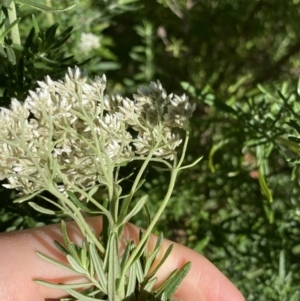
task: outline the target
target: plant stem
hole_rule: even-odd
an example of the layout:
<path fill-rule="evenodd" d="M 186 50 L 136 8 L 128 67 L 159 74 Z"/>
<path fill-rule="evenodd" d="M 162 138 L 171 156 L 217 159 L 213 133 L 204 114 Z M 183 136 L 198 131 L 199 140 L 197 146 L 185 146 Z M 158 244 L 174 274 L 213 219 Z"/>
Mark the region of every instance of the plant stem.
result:
<path fill-rule="evenodd" d="M 158 220 L 166 206 L 170 198 L 174 188 L 177 175 L 179 170 L 176 167 L 172 172 L 169 187 L 161 206 L 153 218 L 150 224 L 144 234 L 137 247 L 133 252 L 126 265 L 124 269 L 124 273 L 126 272 L 132 263 L 138 253 L 148 238 Z"/>
<path fill-rule="evenodd" d="M 75 204 L 66 197 L 59 192 L 58 192 L 56 188 L 51 184 L 52 185 L 48 185 L 48 191 L 61 200 L 72 210 L 78 219 L 79 222 L 76 222 L 81 229 L 80 229 L 83 235 L 85 236 L 85 232 L 86 233 L 98 248 L 102 253 L 106 253 L 104 248 L 100 242 L 95 236 L 95 235 L 91 230 L 82 215 L 80 211 Z"/>
<path fill-rule="evenodd" d="M 127 212 L 128 208 L 134 194 L 142 176 L 153 155 L 155 151 L 155 149 L 152 149 L 149 153 L 142 165 L 138 173 L 132 186 L 131 190 L 122 207 L 121 210 L 118 220 L 117 224 L 120 224 L 125 216 Z"/>
<path fill-rule="evenodd" d="M 12 40 L 14 44 L 21 45 L 21 41 L 20 37 L 18 24 L 16 24 L 11 30 L 11 34 Z M 11 24 L 17 19 L 15 3 L 16 2 L 12 1 L 8 10 L 8 15 L 9 23 Z"/>
<path fill-rule="evenodd" d="M 176 167 L 173 168 L 171 172 L 170 182 L 169 185 L 168 190 L 162 203 L 159 209 L 153 218 L 150 224 L 144 234 L 138 245 L 134 250 L 126 264 L 122 275 L 121 274 L 121 279 L 124 277 L 126 272 L 129 268 L 135 259 L 135 258 L 146 241 L 147 240 L 159 218 L 167 205 L 173 191 L 178 173 L 180 170 L 180 166 L 182 165 L 185 155 L 189 138 L 189 132 L 186 132 L 186 138 L 184 143 L 183 150 L 180 160 Z"/>
<path fill-rule="evenodd" d="M 48 11 L 46 14 L 48 22 L 50 26 L 53 24 L 54 24 L 53 12 Z M 50 0 L 46 0 L 46 6 L 51 7 L 52 7 L 52 1 Z"/>

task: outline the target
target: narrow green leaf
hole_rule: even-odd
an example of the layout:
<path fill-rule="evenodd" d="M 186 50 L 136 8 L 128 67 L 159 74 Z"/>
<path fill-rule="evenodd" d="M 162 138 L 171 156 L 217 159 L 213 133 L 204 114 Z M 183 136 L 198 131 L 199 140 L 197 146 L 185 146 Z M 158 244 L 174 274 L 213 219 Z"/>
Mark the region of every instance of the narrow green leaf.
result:
<path fill-rule="evenodd" d="M 150 292 L 152 291 L 154 286 L 157 281 L 157 278 L 156 277 L 148 281 L 144 287 L 144 289 Z"/>
<path fill-rule="evenodd" d="M 41 213 L 51 215 L 56 215 L 57 213 L 56 211 L 45 208 L 36 204 L 37 203 L 32 202 L 28 202 L 28 203 L 32 208 Z"/>
<path fill-rule="evenodd" d="M 147 274 L 151 267 L 154 261 L 155 260 L 160 249 L 163 238 L 163 234 L 161 232 L 157 240 L 155 247 L 153 251 L 147 259 L 147 260 L 144 271 L 145 275 Z"/>
<path fill-rule="evenodd" d="M 171 252 L 173 248 L 173 244 L 169 246 L 163 257 L 152 272 L 146 276 L 148 277 L 146 278 L 150 278 L 155 274 L 165 261 Z"/>
<path fill-rule="evenodd" d="M 70 271 L 74 273 L 76 271 L 73 268 L 68 265 L 61 262 L 48 256 L 43 254 L 44 253 L 37 252 L 37 255 L 48 262 L 49 262 L 56 265 L 57 266 L 61 267 Z"/>
<path fill-rule="evenodd" d="M 51 7 L 46 6 L 36 2 L 27 0 L 19 0 L 17 1 L 23 4 L 27 5 L 33 8 L 44 11 L 59 13 L 60 12 L 64 12 L 73 9 L 75 6 L 75 4 L 74 4 L 63 9 L 55 9 Z"/>
<path fill-rule="evenodd" d="M 17 64 L 16 63 L 16 58 L 15 53 L 11 47 L 7 47 L 6 49 L 7 53 L 7 58 L 9 62 L 13 65 Z"/>
<path fill-rule="evenodd" d="M 233 108 L 222 101 L 218 100 L 219 99 L 215 99 L 214 102 L 215 107 L 220 110 L 226 113 L 230 113 L 231 114 L 236 115 L 237 113 L 234 108 Z"/>
<path fill-rule="evenodd" d="M 54 243 L 57 248 L 64 254 L 66 255 L 70 254 L 68 250 L 61 244 L 57 241 L 55 239 Z"/>
<path fill-rule="evenodd" d="M 6 28 L 1 34 L 0 36 L 0 40 L 3 40 L 6 35 L 11 31 L 14 26 L 15 26 L 20 22 L 21 18 L 18 18 L 15 20 L 8 26 Z"/>
<path fill-rule="evenodd" d="M 89 297 L 78 292 L 70 288 L 71 289 L 65 288 L 64 290 L 70 295 L 76 298 L 81 301 L 105 301 L 104 299 L 100 299 L 93 297 Z"/>
<path fill-rule="evenodd" d="M 121 275 L 123 274 L 125 266 L 130 254 L 131 249 L 132 251 L 133 244 L 134 244 L 132 240 L 126 245 L 126 246 L 122 259 L 120 267 L 121 269 Z"/>
<path fill-rule="evenodd" d="M 87 256 L 87 249 L 85 241 L 84 242 L 83 240 L 82 245 L 80 252 L 80 256 L 81 262 L 83 266 L 84 269 L 87 270 L 88 270 L 89 266 L 89 258 Z"/>
<path fill-rule="evenodd" d="M 143 282 L 145 278 L 144 273 L 140 260 L 139 259 L 135 261 L 136 265 L 136 272 L 137 278 L 139 283 L 142 283 Z"/>
<path fill-rule="evenodd" d="M 39 32 L 40 34 L 40 29 L 37 21 L 33 13 L 32 16 L 32 20 L 34 31 L 36 36 L 38 36 Z"/>
<path fill-rule="evenodd" d="M 120 220 L 119 221 L 120 225 L 124 225 L 126 223 L 142 209 L 146 203 L 148 199 L 148 195 L 145 195 L 140 199 L 134 207 L 127 215 L 124 219 Z"/>
<path fill-rule="evenodd" d="M 70 241 L 67 232 L 66 224 L 62 219 L 61 224 L 61 226 L 63 239 L 67 249 L 69 250 L 69 254 L 73 256 L 79 263 L 80 259 L 78 253 L 78 248 L 75 244 Z"/>
<path fill-rule="evenodd" d="M 2 43 L 0 43 L 0 56 L 1 56 L 5 58 L 7 57 L 7 55 L 5 51 Z"/>
<path fill-rule="evenodd" d="M 166 281 L 156 290 L 159 294 L 160 295 L 164 293 L 165 295 L 166 293 L 167 298 L 171 298 L 174 293 L 184 278 L 187 274 L 190 269 L 191 265 L 191 262 L 187 262 L 183 267 L 178 270 L 173 271 Z"/>
<path fill-rule="evenodd" d="M 67 246 L 71 243 L 68 237 L 67 232 L 66 224 L 62 219 L 61 224 L 62 235 L 65 245 Z"/>
<path fill-rule="evenodd" d="M 259 174 L 258 178 L 259 182 L 262 192 L 270 203 L 274 202 L 273 201 L 272 193 L 267 184 L 263 174 L 259 168 Z"/>
<path fill-rule="evenodd" d="M 78 273 L 85 275 L 87 274 L 87 272 L 73 257 L 69 254 L 67 254 L 66 257 L 72 268 Z"/>
<path fill-rule="evenodd" d="M 226 140 L 223 140 L 213 146 L 210 151 L 209 156 L 209 162 L 208 162 L 210 170 L 212 171 L 210 172 L 215 172 L 215 167 L 213 162 L 213 158 L 216 152 L 229 142 L 229 139 L 224 139 Z"/>
<path fill-rule="evenodd" d="M 30 195 L 25 195 L 14 200 L 13 203 L 21 203 L 30 199 L 44 191 L 45 190 L 41 189 Z"/>
<path fill-rule="evenodd" d="M 127 288 L 126 293 L 126 297 L 127 297 L 131 296 L 134 292 L 136 287 L 137 275 L 137 267 L 136 263 L 135 263 L 131 265 L 129 269 L 129 276 Z"/>
<path fill-rule="evenodd" d="M 89 190 L 88 194 L 91 198 L 99 189 L 99 186 L 97 186 L 93 187 L 93 188 Z"/>
<path fill-rule="evenodd" d="M 300 134 L 300 125 L 294 120 L 290 120 L 286 123 L 289 125 L 293 128 Z M 300 78 L 299 81 L 300 83 Z"/>
<path fill-rule="evenodd" d="M 94 284 L 90 282 L 85 283 L 67 284 L 55 284 L 45 281 L 37 279 L 32 280 L 36 283 L 43 285 L 47 287 L 53 288 L 56 289 L 61 289 L 65 290 L 66 288 L 73 289 L 81 289 L 90 287 Z"/>
<path fill-rule="evenodd" d="M 288 136 L 288 139 L 293 142 L 299 144 L 300 144 L 300 139 L 294 136 Z"/>
<path fill-rule="evenodd" d="M 263 86 L 259 84 L 257 86 L 260 91 L 264 94 L 268 96 L 268 97 L 272 99 L 276 99 L 277 97 L 269 91 Z"/>
<path fill-rule="evenodd" d="M 118 254 L 118 238 L 116 233 L 111 233 L 109 241 L 109 249 L 107 250 L 109 254 L 108 267 L 108 294 L 109 300 L 114 301 L 120 301 L 120 299 L 117 295 L 117 290 L 116 283 L 117 279 L 120 279 L 120 266 Z"/>
<path fill-rule="evenodd" d="M 70 198 L 75 205 L 86 212 L 90 212 L 91 214 L 91 210 L 83 204 L 84 203 L 80 201 L 72 191 L 67 190 L 67 193 Z"/>
<path fill-rule="evenodd" d="M 71 27 L 69 27 L 64 31 L 57 37 L 56 41 L 51 48 L 53 49 L 57 49 L 67 41 L 70 37 L 72 33 L 73 29 L 72 25 Z M 74 57 L 75 56 L 69 56 L 65 59 L 70 59 Z M 64 61 L 63 59 L 62 61 Z"/>
<path fill-rule="evenodd" d="M 17 50 L 21 52 L 24 51 L 24 47 L 21 45 L 14 43 L 12 43 L 11 46 L 12 49 Z"/>
<path fill-rule="evenodd" d="M 99 280 L 99 284 L 100 284 L 102 288 L 104 293 L 107 294 L 107 280 L 105 272 L 104 273 L 103 263 L 96 250 L 95 246 L 92 244 L 90 244 L 90 252 L 92 264 L 94 267 Z"/>
<path fill-rule="evenodd" d="M 280 285 L 284 285 L 286 278 L 285 261 L 285 254 L 284 250 L 281 250 L 280 254 L 279 263 L 279 281 Z"/>

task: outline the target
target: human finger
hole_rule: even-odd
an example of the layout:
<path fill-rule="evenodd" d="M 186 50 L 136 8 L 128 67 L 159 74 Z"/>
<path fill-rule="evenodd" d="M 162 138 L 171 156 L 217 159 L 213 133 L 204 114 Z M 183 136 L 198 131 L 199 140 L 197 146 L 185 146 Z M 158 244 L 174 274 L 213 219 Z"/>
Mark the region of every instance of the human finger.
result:
<path fill-rule="evenodd" d="M 65 256 L 58 251 L 53 242 L 54 240 L 62 242 L 59 224 L 44 227 L 10 233 L 5 233 L 0 236 L 0 257 L 2 262 L 0 270 L 0 300 L 13 301 L 38 301 L 51 300 L 65 296 L 65 291 L 53 289 L 33 283 L 33 279 L 42 279 L 54 283 L 75 283 L 83 280 L 81 277 L 69 271 L 52 264 L 38 257 L 35 252 L 39 251 L 61 261 L 66 262 Z M 196 301 L 244 301 L 243 297 L 239 292 L 231 283 L 215 266 L 202 256 L 195 252 L 185 247 L 164 239 L 157 261 L 163 256 L 164 252 L 170 244 L 174 244 L 172 252 L 157 274 L 158 279 L 158 283 L 162 282 L 174 269 L 179 268 L 187 261 L 192 261 L 192 267 L 188 274 L 179 287 L 175 294 L 175 300 Z M 71 240 L 80 245 L 82 236 L 78 228 L 75 223 L 67 223 L 68 234 Z M 126 224 L 123 235 L 125 239 L 133 239 L 138 243 L 138 238 L 139 228 L 131 224 Z M 100 234 L 102 227 L 101 218 L 96 217 L 88 219 L 89 224 L 96 234 Z M 148 248 L 153 250 L 157 237 L 152 235 L 149 242 Z"/>

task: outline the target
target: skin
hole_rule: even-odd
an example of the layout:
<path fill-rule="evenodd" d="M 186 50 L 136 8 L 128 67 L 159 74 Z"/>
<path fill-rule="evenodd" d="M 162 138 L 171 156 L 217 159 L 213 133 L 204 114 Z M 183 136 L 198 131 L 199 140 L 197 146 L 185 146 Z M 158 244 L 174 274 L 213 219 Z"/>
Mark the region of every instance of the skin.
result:
<path fill-rule="evenodd" d="M 65 262 L 64 256 L 58 251 L 53 242 L 55 240 L 62 242 L 60 231 L 60 225 L 52 225 L 35 229 L 0 234 L 0 300 L 11 301 L 44 301 L 57 300 L 57 298 L 65 296 L 64 291 L 51 289 L 32 282 L 33 279 L 40 279 L 55 283 L 58 282 L 64 282 L 73 283 L 85 280 L 71 273 L 71 272 L 47 262 L 37 256 L 35 251 L 39 251 L 47 255 Z M 157 273 L 158 283 L 165 279 L 174 269 L 179 268 L 188 261 L 192 261 L 192 266 L 189 272 L 177 290 L 174 296 L 175 301 L 181 300 L 188 301 L 245 301 L 242 295 L 226 277 L 209 261 L 204 257 L 190 249 L 165 239 L 163 242 L 161 250 L 157 258 L 157 263 L 170 244 L 174 244 L 173 250 L 167 260 Z M 77 227 L 74 223 L 70 222 L 67 226 L 69 238 L 76 243 L 80 244 L 82 237 Z M 138 240 L 139 228 L 131 224 L 127 224 L 122 235 L 126 239 Z M 97 234 L 101 232 L 101 218 L 95 217 L 87 220 L 90 226 Z M 157 237 L 152 234 L 148 246 L 149 250 L 153 250 Z M 119 248 L 124 248 L 121 244 Z"/>

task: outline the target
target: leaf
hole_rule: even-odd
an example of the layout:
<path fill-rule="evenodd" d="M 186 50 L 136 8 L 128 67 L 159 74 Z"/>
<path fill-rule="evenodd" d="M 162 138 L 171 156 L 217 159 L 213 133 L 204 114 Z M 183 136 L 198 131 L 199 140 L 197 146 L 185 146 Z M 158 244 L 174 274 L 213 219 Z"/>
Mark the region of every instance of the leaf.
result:
<path fill-rule="evenodd" d="M 7 55 L 5 51 L 2 43 L 0 43 L 0 55 L 5 58 L 7 57 Z"/>
<path fill-rule="evenodd" d="M 130 254 L 130 252 L 132 249 L 134 244 L 132 240 L 126 245 L 126 246 L 122 259 L 120 267 L 121 269 L 121 275 L 123 275 L 125 266 Z"/>
<path fill-rule="evenodd" d="M 67 254 L 66 257 L 71 266 L 74 270 L 75 271 L 80 274 L 84 274 L 83 275 L 87 274 L 87 271 L 71 256 L 73 255 Z"/>
<path fill-rule="evenodd" d="M 92 211 L 81 202 L 72 191 L 67 190 L 67 193 L 70 198 L 75 205 L 79 208 L 85 211 L 86 212 L 93 213 L 93 211 Z"/>
<path fill-rule="evenodd" d="M 140 260 L 138 260 L 140 259 L 136 260 L 135 265 L 136 263 L 136 273 L 139 284 L 140 283 L 144 282 L 145 277 L 144 274 L 144 273 Z"/>
<path fill-rule="evenodd" d="M 38 205 L 36 203 L 32 202 L 28 202 L 28 203 L 32 208 L 41 213 L 51 215 L 55 215 L 59 212 L 57 212 L 53 210 L 48 209 Z"/>
<path fill-rule="evenodd" d="M 84 283 L 66 284 L 55 284 L 45 281 L 37 279 L 32 280 L 36 283 L 52 288 L 57 289 L 61 289 L 65 290 L 66 288 L 79 289 L 87 288 L 92 286 L 94 284 L 90 282 Z"/>
<path fill-rule="evenodd" d="M 7 34 L 11 31 L 13 27 L 17 25 L 21 20 L 21 18 L 18 18 L 15 20 L 8 26 L 6 28 L 1 34 L 0 37 L 1 42 Z"/>
<path fill-rule="evenodd" d="M 30 199 L 34 197 L 35 196 L 39 195 L 39 194 L 45 190 L 42 189 L 40 190 L 39 190 L 34 193 L 29 195 L 25 195 L 14 200 L 13 203 L 21 203 Z"/>
<path fill-rule="evenodd" d="M 289 125 L 293 128 L 300 134 L 300 125 L 294 120 L 290 120 L 286 123 Z"/>
<path fill-rule="evenodd" d="M 99 187 L 100 186 L 94 186 L 93 188 L 89 190 L 88 195 L 91 197 L 98 191 Z"/>
<path fill-rule="evenodd" d="M 90 244 L 90 250 L 91 260 L 98 278 L 99 284 L 100 284 L 102 288 L 104 293 L 107 294 L 107 280 L 105 272 L 103 268 L 103 263 L 96 250 L 95 246 L 92 244 Z"/>
<path fill-rule="evenodd" d="M 221 101 L 217 99 L 216 99 L 213 101 L 216 108 L 224 112 L 236 115 L 237 113 L 232 107 Z"/>
<path fill-rule="evenodd" d="M 285 254 L 284 250 L 281 250 L 280 254 L 279 263 L 279 281 L 280 285 L 284 285 L 286 279 L 284 278 L 286 278 L 285 263 Z"/>
<path fill-rule="evenodd" d="M 159 294 L 160 295 L 164 293 L 165 295 L 166 293 L 167 298 L 171 298 L 171 297 L 175 292 L 178 287 L 184 278 L 187 274 L 190 269 L 191 265 L 191 262 L 187 262 L 183 267 L 178 270 L 173 271 L 166 281 L 157 289 L 157 291 Z"/>
<path fill-rule="evenodd" d="M 111 233 L 109 241 L 109 247 L 107 251 L 109 253 L 108 262 L 108 297 L 110 301 L 120 301 L 120 299 L 117 295 L 117 289 L 116 282 L 120 277 L 120 267 L 118 253 L 118 238 L 116 233 Z"/>
<path fill-rule="evenodd" d="M 147 278 L 151 278 L 158 270 L 166 260 L 169 255 L 171 252 L 173 248 L 173 244 L 171 245 L 170 245 L 162 258 L 153 271 L 147 275 Z"/>
<path fill-rule="evenodd" d="M 51 7 L 46 6 L 36 2 L 27 0 L 17 0 L 16 2 L 24 4 L 36 9 L 44 11 L 60 13 L 58 12 L 64 12 L 73 9 L 75 6 L 75 4 L 69 6 L 63 9 L 55 9 Z"/>
<path fill-rule="evenodd" d="M 137 268 L 136 263 L 135 263 L 131 265 L 129 269 L 129 277 L 127 287 L 126 293 L 126 297 L 128 297 L 134 294 L 135 289 L 136 285 L 137 275 Z"/>
<path fill-rule="evenodd" d="M 85 270 L 88 270 L 89 266 L 89 259 L 87 255 L 87 250 L 86 243 L 83 239 L 82 246 L 80 252 L 80 260 L 82 265 Z"/>
<path fill-rule="evenodd" d="M 105 301 L 104 299 L 100 299 L 93 297 L 89 297 L 78 292 L 70 288 L 65 288 L 64 290 L 70 295 L 76 298 L 81 301 Z"/>
<path fill-rule="evenodd" d="M 40 31 L 39 26 L 35 17 L 33 13 L 32 16 L 32 21 L 34 30 L 36 35 L 38 35 Z"/>
<path fill-rule="evenodd" d="M 294 136 L 288 136 L 288 138 L 289 140 L 298 144 L 300 144 L 300 139 Z"/>
<path fill-rule="evenodd" d="M 124 225 L 126 223 L 142 209 L 146 203 L 148 199 L 148 195 L 145 195 L 140 199 L 134 207 L 127 215 L 124 219 L 120 219 L 121 217 L 121 215 L 120 215 L 118 223 L 121 223 L 118 225 Z"/>
<path fill-rule="evenodd" d="M 210 151 L 209 156 L 209 162 L 208 162 L 210 170 L 212 171 L 210 172 L 215 172 L 215 167 L 213 161 L 213 157 L 215 153 L 225 145 L 229 143 L 229 139 L 224 139 L 226 140 L 223 140 L 213 146 Z"/>
<path fill-rule="evenodd" d="M 66 255 L 70 254 L 68 250 L 61 244 L 57 241 L 54 241 L 55 246 L 64 254 Z"/>
<path fill-rule="evenodd" d="M 7 47 L 6 50 L 7 54 L 7 58 L 9 62 L 13 65 L 17 64 L 16 63 L 16 57 L 14 52 L 12 48 L 11 47 Z"/>
<path fill-rule="evenodd" d="M 265 87 L 259 84 L 257 86 L 260 91 L 264 94 L 268 96 L 269 98 L 273 99 L 277 99 L 277 97 L 266 89 Z"/>
<path fill-rule="evenodd" d="M 79 263 L 80 259 L 78 255 L 78 248 L 74 243 L 69 240 L 67 233 L 66 223 L 62 220 L 61 223 L 62 234 L 64 242 L 66 246 L 69 251 L 69 254 L 75 258 Z"/>
<path fill-rule="evenodd" d="M 70 271 L 73 273 L 75 272 L 74 269 L 73 269 L 68 265 L 59 261 L 48 256 L 40 252 L 37 252 L 37 255 L 48 262 L 49 262 L 57 266 L 61 267 Z"/>
<path fill-rule="evenodd" d="M 272 203 L 273 201 L 273 199 L 271 191 L 268 186 L 265 179 L 263 174 L 259 168 L 259 174 L 258 178 L 261 189 L 263 193 L 269 202 Z"/>
<path fill-rule="evenodd" d="M 156 258 L 158 253 L 160 249 L 163 238 L 163 234 L 161 232 L 157 240 L 155 247 L 153 251 L 147 259 L 147 261 L 144 270 L 145 275 L 147 274 Z"/>

